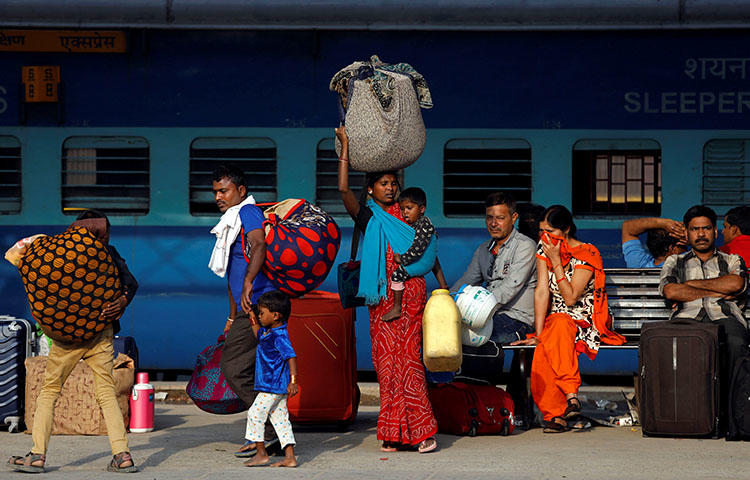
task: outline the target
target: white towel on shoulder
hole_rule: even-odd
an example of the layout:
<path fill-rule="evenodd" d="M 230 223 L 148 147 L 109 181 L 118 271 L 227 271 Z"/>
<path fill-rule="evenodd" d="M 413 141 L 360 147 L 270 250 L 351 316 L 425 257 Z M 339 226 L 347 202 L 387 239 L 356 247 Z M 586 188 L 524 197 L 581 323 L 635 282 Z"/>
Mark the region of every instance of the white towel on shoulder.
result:
<path fill-rule="evenodd" d="M 215 274 L 223 278 L 227 271 L 231 246 L 234 243 L 242 228 L 242 224 L 239 214 L 241 208 L 246 205 L 256 203 L 253 196 L 249 195 L 246 199 L 239 204 L 231 207 L 225 211 L 217 225 L 210 232 L 216 235 L 217 239 L 210 258 L 208 266 Z"/>

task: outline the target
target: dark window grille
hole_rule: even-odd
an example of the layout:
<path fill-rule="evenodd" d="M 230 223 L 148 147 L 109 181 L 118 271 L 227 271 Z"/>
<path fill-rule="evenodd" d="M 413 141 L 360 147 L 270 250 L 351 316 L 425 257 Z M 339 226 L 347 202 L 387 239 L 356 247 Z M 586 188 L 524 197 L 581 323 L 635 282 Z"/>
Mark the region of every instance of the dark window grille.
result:
<path fill-rule="evenodd" d="M 20 213 L 22 202 L 21 167 L 21 146 L 20 142 L 16 137 L 10 136 L 0 136 L 0 214 L 15 214 Z"/>
<path fill-rule="evenodd" d="M 661 215 L 661 154 L 659 150 L 574 150 L 572 182 L 573 190 L 573 214 L 638 214 Z"/>
<path fill-rule="evenodd" d="M 91 208 L 98 209 L 110 215 L 146 215 L 149 210 L 149 145 L 146 139 L 139 137 L 70 137 L 62 144 L 62 213 L 74 215 L 83 210 Z"/>
<path fill-rule="evenodd" d="M 216 215 L 220 212 L 216 206 L 212 190 L 213 172 L 219 165 L 232 164 L 244 171 L 248 194 L 252 194 L 257 203 L 277 201 L 277 146 L 270 138 L 196 138 L 191 144 L 190 149 L 189 201 L 191 214 L 195 216 Z"/>
<path fill-rule="evenodd" d="M 530 202 L 532 195 L 532 179 L 531 146 L 523 139 L 455 139 L 447 142 L 444 148 L 443 183 L 443 209 L 445 216 L 464 217 L 484 217 L 484 201 L 488 194 L 500 190 L 511 193 L 517 202 Z"/>
<path fill-rule="evenodd" d="M 705 144 L 703 155 L 703 172 L 702 203 L 712 208 L 721 216 L 733 207 L 750 203 L 750 159 L 748 155 L 750 140 L 735 139 L 729 140 L 711 140 Z"/>
<path fill-rule="evenodd" d="M 329 214 L 334 215 L 346 215 L 346 211 L 342 202 L 338 188 L 338 156 L 335 150 L 333 138 L 325 138 L 318 143 L 316 151 L 316 182 L 315 203 Z M 358 196 L 361 188 L 364 184 L 365 173 L 349 170 L 349 179 L 350 189 Z"/>

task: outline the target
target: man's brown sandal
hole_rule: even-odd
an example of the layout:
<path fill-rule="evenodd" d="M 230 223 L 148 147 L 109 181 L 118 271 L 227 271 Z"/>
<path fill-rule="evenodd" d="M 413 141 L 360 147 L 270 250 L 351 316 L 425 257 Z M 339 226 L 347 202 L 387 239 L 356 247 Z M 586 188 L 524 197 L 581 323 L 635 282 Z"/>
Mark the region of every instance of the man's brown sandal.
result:
<path fill-rule="evenodd" d="M 110 463 L 107 467 L 107 472 L 124 473 L 132 473 L 137 472 L 137 468 L 135 465 L 131 455 L 129 452 L 122 452 L 114 456 Z M 122 466 L 122 464 L 127 462 L 131 462 L 129 466 Z"/>
<path fill-rule="evenodd" d="M 18 456 L 12 456 L 8 461 L 8 466 L 15 471 L 30 473 L 42 473 L 45 471 L 44 464 L 46 460 L 46 455 L 40 454 L 34 454 L 30 451 L 26 456 L 22 457 Z M 33 464 L 37 463 L 42 461 L 42 466 Z"/>

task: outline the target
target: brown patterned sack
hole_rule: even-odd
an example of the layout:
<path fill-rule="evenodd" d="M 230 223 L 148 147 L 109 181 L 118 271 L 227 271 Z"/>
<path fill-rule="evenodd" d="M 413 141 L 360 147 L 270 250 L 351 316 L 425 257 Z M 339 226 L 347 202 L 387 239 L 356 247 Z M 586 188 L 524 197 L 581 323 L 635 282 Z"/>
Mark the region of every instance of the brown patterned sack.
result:
<path fill-rule="evenodd" d="M 22 258 L 19 269 L 28 297 L 31 313 L 48 336 L 60 342 L 74 343 L 88 340 L 105 328 L 112 321 L 99 319 L 102 305 L 116 299 L 122 294 L 118 271 L 106 247 L 88 229 L 74 225 L 59 235 L 38 237 L 28 246 L 26 255 Z"/>
<path fill-rule="evenodd" d="M 106 425 L 95 395 L 93 373 L 88 365 L 83 361 L 79 361 L 62 388 L 61 394 L 55 405 L 54 422 L 52 434 L 107 435 Z M 39 356 L 26 359 L 25 364 L 26 370 L 25 421 L 27 428 L 26 434 L 31 434 L 37 398 L 41 390 L 47 361 L 47 357 Z M 116 394 L 126 428 L 129 424 L 129 399 L 134 380 L 134 366 L 132 358 L 120 353 L 114 361 L 114 374 Z"/>

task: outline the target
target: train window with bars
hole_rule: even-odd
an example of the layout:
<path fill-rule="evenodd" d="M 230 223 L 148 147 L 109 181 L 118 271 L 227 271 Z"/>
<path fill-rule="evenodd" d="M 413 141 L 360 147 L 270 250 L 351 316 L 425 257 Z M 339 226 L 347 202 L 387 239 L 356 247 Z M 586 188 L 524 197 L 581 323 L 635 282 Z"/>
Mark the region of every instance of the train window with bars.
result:
<path fill-rule="evenodd" d="M 100 210 L 109 215 L 144 215 L 148 213 L 150 202 L 149 145 L 146 139 L 141 137 L 71 137 L 65 140 L 62 149 L 62 209 L 65 214 L 77 215 L 80 211 L 92 208 Z"/>
<path fill-rule="evenodd" d="M 212 191 L 213 171 L 222 164 L 233 164 L 244 172 L 248 194 L 252 195 L 257 203 L 272 202 L 277 201 L 277 146 L 270 138 L 256 138 L 204 137 L 193 140 L 190 147 L 189 203 L 191 214 L 195 216 L 215 215 L 219 213 Z"/>
<path fill-rule="evenodd" d="M 325 138 L 318 143 L 316 151 L 316 180 L 315 203 L 329 214 L 334 215 L 346 215 L 346 211 L 342 202 L 340 194 L 338 191 L 338 156 L 335 150 L 333 138 Z M 365 173 L 350 170 L 349 175 L 349 181 L 350 187 L 357 195 L 360 187 L 364 184 Z"/>
<path fill-rule="evenodd" d="M 16 137 L 10 136 L 0 136 L 0 214 L 15 214 L 20 213 L 22 201 L 21 188 L 21 143 Z"/>
<path fill-rule="evenodd" d="M 703 155 L 703 170 L 702 203 L 712 208 L 721 216 L 733 207 L 750 203 L 750 139 L 745 139 L 709 140 L 704 146 Z"/>
<path fill-rule="evenodd" d="M 484 217 L 484 201 L 488 194 L 500 190 L 511 193 L 517 202 L 530 202 L 532 193 L 531 145 L 523 139 L 454 139 L 447 142 L 444 147 L 443 184 L 443 209 L 445 216 L 476 217 Z"/>
<path fill-rule="evenodd" d="M 577 215 L 596 214 L 645 214 L 659 216 L 661 212 L 661 146 L 653 140 L 580 140 L 573 147 L 572 178 L 573 213 Z"/>

